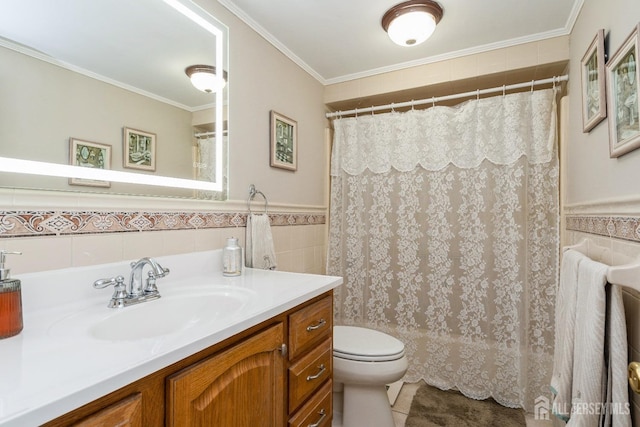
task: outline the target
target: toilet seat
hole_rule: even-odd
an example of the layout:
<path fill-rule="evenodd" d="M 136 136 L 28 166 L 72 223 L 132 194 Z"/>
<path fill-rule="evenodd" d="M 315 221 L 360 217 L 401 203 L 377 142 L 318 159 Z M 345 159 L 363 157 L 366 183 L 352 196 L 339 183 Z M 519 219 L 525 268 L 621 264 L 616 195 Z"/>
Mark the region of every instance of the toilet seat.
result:
<path fill-rule="evenodd" d="M 365 328 L 350 326 L 334 326 L 333 331 L 333 356 L 338 358 L 356 361 L 381 362 L 398 360 L 404 356 L 404 344 L 396 338 L 381 332 Z"/>

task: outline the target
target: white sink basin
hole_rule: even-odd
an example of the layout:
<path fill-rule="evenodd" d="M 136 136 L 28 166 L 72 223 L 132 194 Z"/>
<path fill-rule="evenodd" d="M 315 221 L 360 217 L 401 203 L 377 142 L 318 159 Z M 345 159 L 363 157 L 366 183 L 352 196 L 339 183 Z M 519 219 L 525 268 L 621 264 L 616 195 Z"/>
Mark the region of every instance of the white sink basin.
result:
<path fill-rule="evenodd" d="M 71 336 L 77 334 L 88 335 L 95 339 L 105 341 L 130 341 L 165 336 L 196 327 L 202 327 L 217 321 L 231 318 L 251 301 L 254 292 L 245 289 L 226 286 L 215 286 L 181 290 L 174 293 L 169 292 L 158 299 L 122 308 L 107 308 L 106 305 L 83 310 L 68 316 L 51 325 L 49 333 L 55 336 Z"/>

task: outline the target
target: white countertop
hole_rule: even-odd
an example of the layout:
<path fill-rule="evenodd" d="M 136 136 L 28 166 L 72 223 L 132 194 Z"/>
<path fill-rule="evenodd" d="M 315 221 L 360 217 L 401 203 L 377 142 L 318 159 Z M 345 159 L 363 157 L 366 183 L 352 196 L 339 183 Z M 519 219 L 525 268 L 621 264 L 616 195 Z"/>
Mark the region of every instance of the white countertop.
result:
<path fill-rule="evenodd" d="M 240 277 L 224 277 L 220 272 L 221 250 L 154 258 L 172 271 L 166 278 L 158 279 L 157 285 L 164 298 L 121 309 L 106 308 L 113 289 L 94 290 L 92 284 L 96 279 L 124 275 L 128 282 L 129 267 L 126 262 L 29 274 L 13 278 L 22 279 L 22 292 L 24 329 L 18 336 L 0 340 L 0 425 L 22 427 L 40 425 L 223 340 L 340 285 L 343 279 L 337 277 L 246 269 Z M 165 335 L 143 339 L 110 341 L 91 337 L 86 326 L 95 320 L 109 316 L 116 310 L 131 310 L 143 305 L 160 302 L 166 304 L 177 295 L 200 291 L 209 287 L 227 288 L 249 296 L 246 303 L 235 312 L 208 322 L 202 322 Z M 147 319 L 146 328 L 154 324 L 154 319 Z"/>

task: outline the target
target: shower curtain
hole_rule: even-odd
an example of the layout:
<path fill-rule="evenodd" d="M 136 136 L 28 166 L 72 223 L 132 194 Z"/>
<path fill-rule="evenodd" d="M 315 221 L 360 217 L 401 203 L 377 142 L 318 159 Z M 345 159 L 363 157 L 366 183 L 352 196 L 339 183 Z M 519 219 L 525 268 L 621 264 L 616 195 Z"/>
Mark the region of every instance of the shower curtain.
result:
<path fill-rule="evenodd" d="M 216 141 L 215 136 L 211 135 L 206 137 L 200 137 L 196 138 L 196 144 L 194 147 L 194 162 L 196 179 L 202 181 L 215 182 L 216 176 L 216 172 L 215 168 L 216 164 Z M 197 199 L 220 200 L 225 200 L 226 196 L 225 192 L 218 192 L 197 190 L 196 195 Z M 225 148 L 227 145 L 227 136 L 224 134 L 222 143 Z M 222 178 L 226 180 L 226 175 Z M 225 184 L 222 188 L 226 188 Z"/>
<path fill-rule="evenodd" d="M 410 363 L 405 382 L 423 380 L 442 389 L 456 388 L 472 399 L 493 398 L 504 406 L 533 409 L 535 398 L 548 395 L 554 340 L 554 302 L 558 277 L 559 225 L 555 90 L 549 89 L 469 101 L 452 108 L 439 106 L 423 110 L 335 119 L 331 169 L 331 196 L 328 274 L 344 276 L 344 284 L 335 291 L 335 324 L 359 325 L 384 331 L 403 340 Z"/>

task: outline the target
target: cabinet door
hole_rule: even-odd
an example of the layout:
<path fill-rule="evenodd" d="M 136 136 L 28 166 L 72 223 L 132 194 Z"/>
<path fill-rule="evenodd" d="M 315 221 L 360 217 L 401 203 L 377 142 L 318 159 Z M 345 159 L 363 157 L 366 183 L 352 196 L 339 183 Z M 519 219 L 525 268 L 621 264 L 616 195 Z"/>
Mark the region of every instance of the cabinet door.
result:
<path fill-rule="evenodd" d="M 142 394 L 136 393 L 97 412 L 91 415 L 74 425 L 76 427 L 89 427 L 112 426 L 142 427 Z"/>
<path fill-rule="evenodd" d="M 167 379 L 167 426 L 231 426 L 235 427 L 280 426 L 284 424 L 284 358 L 280 352 L 284 337 L 282 322 L 239 342 L 226 350 L 185 369 Z"/>

